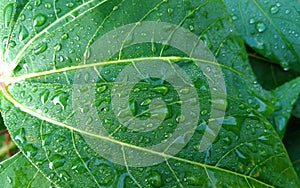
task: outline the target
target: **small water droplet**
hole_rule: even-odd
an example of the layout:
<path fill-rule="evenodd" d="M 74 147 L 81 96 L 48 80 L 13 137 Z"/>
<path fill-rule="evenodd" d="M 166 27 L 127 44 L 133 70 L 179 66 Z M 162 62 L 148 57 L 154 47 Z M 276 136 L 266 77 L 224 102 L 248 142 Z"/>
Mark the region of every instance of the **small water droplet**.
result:
<path fill-rule="evenodd" d="M 164 96 L 168 93 L 169 89 L 168 87 L 164 86 L 157 86 L 153 88 L 153 91 L 156 93 L 164 95 Z"/>
<path fill-rule="evenodd" d="M 152 100 L 149 98 L 145 99 L 144 101 L 142 101 L 140 105 L 142 106 L 146 106 L 150 104 Z"/>
<path fill-rule="evenodd" d="M 69 35 L 66 33 L 62 35 L 61 38 L 63 40 L 65 40 L 69 38 Z"/>
<path fill-rule="evenodd" d="M 198 186 L 200 185 L 200 181 L 198 177 L 198 176 L 193 173 L 188 172 L 188 173 L 185 174 L 184 181 L 189 185 L 194 186 Z"/>
<path fill-rule="evenodd" d="M 34 18 L 33 22 L 33 26 L 35 27 L 39 27 L 44 25 L 46 23 L 47 19 L 45 15 L 41 14 L 37 14 Z"/>
<path fill-rule="evenodd" d="M 264 23 L 263 22 L 259 22 L 256 24 L 256 28 L 259 33 L 260 31 L 260 33 L 265 31 L 266 29 L 266 27 Z"/>
<path fill-rule="evenodd" d="M 172 15 L 174 10 L 172 8 L 168 8 L 167 11 L 169 15 Z"/>
<path fill-rule="evenodd" d="M 66 5 L 68 8 L 72 8 L 74 5 L 74 3 L 70 2 L 68 3 L 66 3 Z"/>
<path fill-rule="evenodd" d="M 270 12 L 271 14 L 275 14 L 278 13 L 279 9 L 278 6 L 274 6 L 270 8 Z"/>
<path fill-rule="evenodd" d="M 162 178 L 160 173 L 154 171 L 152 172 L 151 172 L 149 176 L 146 178 L 146 182 L 148 182 L 151 186 L 156 187 L 161 187 L 162 185 Z"/>

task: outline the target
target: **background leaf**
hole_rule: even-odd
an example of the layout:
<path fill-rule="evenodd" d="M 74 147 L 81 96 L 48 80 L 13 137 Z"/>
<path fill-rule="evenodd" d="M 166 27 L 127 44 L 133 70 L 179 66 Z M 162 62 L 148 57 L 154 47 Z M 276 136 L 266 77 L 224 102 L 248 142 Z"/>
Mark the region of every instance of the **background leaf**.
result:
<path fill-rule="evenodd" d="M 49 181 L 27 160 L 21 153 L 20 153 L 7 160 L 0 163 L 0 176 L 1 186 L 7 188 L 27 187 L 36 188 L 38 187 L 43 188 L 49 188 L 51 185 Z"/>
<path fill-rule="evenodd" d="M 280 2 L 273 0 L 264 1 L 262 0 L 257 0 L 237 1 L 225 0 L 226 5 L 239 32 L 247 44 L 261 54 L 269 59 L 271 59 L 280 64 L 286 70 L 290 69 L 299 72 L 300 68 L 300 59 L 299 55 L 300 47 L 299 40 L 300 42 L 300 28 L 299 24 L 300 16 L 300 5 L 295 0 L 291 1 Z"/>

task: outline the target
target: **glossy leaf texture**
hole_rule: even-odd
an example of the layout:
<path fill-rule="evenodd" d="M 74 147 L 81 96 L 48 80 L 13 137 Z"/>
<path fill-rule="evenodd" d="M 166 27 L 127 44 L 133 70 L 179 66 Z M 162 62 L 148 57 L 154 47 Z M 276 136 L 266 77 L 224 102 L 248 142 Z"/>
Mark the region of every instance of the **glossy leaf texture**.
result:
<path fill-rule="evenodd" d="M 106 1 L 90 0 L 67 3 L 63 1 L 29 1 L 18 15 L 14 25 L 9 31 L 9 39 L 2 50 L 5 69 L 1 83 L 2 95 L 1 107 L 6 125 L 17 144 L 29 160 L 53 183 L 62 187 L 135 187 L 186 187 L 190 186 L 223 187 L 234 185 L 238 187 L 298 187 L 299 182 L 287 153 L 279 137 L 267 119 L 275 110 L 276 99 L 273 94 L 264 90 L 257 82 L 249 64 L 243 42 L 238 36 L 222 0 L 207 1 L 191 0 L 186 1 L 156 0 L 141 3 L 137 0 L 116 0 Z M 159 23 L 166 22 L 179 26 L 195 34 L 198 39 L 197 44 L 201 41 L 212 51 L 219 64 L 211 59 L 207 61 L 192 58 L 193 51 L 184 52 L 168 44 L 168 41 L 135 43 L 135 38 L 146 38 L 150 35 L 158 37 L 157 30 L 151 30 L 151 33 L 133 33 L 144 25 L 148 21 Z M 182 106 L 186 101 L 179 97 L 193 91 L 175 83 L 166 82 L 163 76 L 169 73 L 163 70 L 168 67 L 178 67 L 187 74 L 177 72 L 176 75 L 187 75 L 192 83 L 197 94 L 196 98 L 186 99 L 199 104 L 199 120 L 189 142 L 183 147 L 189 133 L 182 134 L 169 145 L 165 152 L 148 148 L 166 142 L 175 135 L 180 124 L 189 125 L 188 120 L 182 114 L 196 115 L 186 110 L 182 112 Z M 221 117 L 210 118 L 214 109 L 219 114 L 226 110 L 220 131 L 213 143 L 203 152 L 201 148 L 201 140 L 215 134 L 205 135 L 210 122 L 217 122 Z M 128 128 L 120 119 L 132 117 L 129 122 L 147 121 L 154 114 L 163 118 L 159 126 L 146 132 Z M 122 26 L 128 36 L 121 47 L 115 47 L 116 35 L 106 43 L 98 40 Z M 117 96 L 128 96 L 130 113 L 123 113 L 125 107 L 116 108 L 113 99 Z M 224 78 L 226 89 L 226 101 L 222 98 L 225 93 L 218 88 L 210 88 L 209 80 Z M 150 77 L 143 73 L 145 66 L 150 73 L 157 61 L 161 63 L 161 68 L 157 71 L 163 78 Z M 133 75 L 120 77 L 127 67 L 135 67 Z M 127 93 L 131 77 L 141 80 Z M 176 34 L 177 27 L 166 26 L 162 31 Z M 182 149 L 174 155 L 168 155 L 168 148 Z M 99 125 L 110 135 L 103 135 L 93 124 Z M 150 105 L 159 98 L 166 105 Z M 156 157 L 160 162 L 142 166 Z M 109 57 L 103 56 L 97 51 L 104 48 Z M 223 74 L 208 74 L 219 68 Z M 129 24 L 133 24 L 129 33 L 124 27 Z M 219 100 L 212 99 L 213 92 L 218 94 Z M 92 108 L 96 109 L 96 117 L 90 115 Z M 199 62 L 206 68 L 203 70 L 197 66 Z M 108 153 L 116 147 L 120 152 Z M 147 129 L 157 125 L 147 124 Z M 11 24 L 1 25 L 6 28 Z M 142 161 L 134 164 L 134 160 Z M 92 101 L 86 100 L 92 97 Z M 125 32 L 121 30 L 120 35 Z"/>
<path fill-rule="evenodd" d="M 7 188 L 29 187 L 33 187 L 48 188 L 51 186 L 50 180 L 49 182 L 26 158 L 23 154 L 20 153 L 0 163 L 0 176 L 1 186 Z"/>
<path fill-rule="evenodd" d="M 299 54 L 300 48 L 300 31 L 299 27 L 300 15 L 300 5 L 295 0 L 282 2 L 273 0 L 255 0 L 237 1 L 225 0 L 225 3 L 239 32 L 248 45 L 264 56 L 278 63 L 286 70 L 292 69 L 298 72 L 300 71 L 300 58 Z"/>

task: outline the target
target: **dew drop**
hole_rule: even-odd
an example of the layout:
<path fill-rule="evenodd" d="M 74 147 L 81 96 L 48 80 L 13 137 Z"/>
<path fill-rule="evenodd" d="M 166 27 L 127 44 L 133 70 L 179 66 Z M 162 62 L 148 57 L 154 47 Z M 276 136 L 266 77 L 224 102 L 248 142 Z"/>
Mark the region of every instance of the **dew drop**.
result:
<path fill-rule="evenodd" d="M 69 38 L 69 35 L 66 33 L 62 35 L 61 38 L 63 40 L 65 40 Z"/>
<path fill-rule="evenodd" d="M 96 93 L 100 93 L 99 94 L 104 92 L 107 88 L 107 86 L 105 85 L 98 87 L 96 91 L 98 92 Z"/>
<path fill-rule="evenodd" d="M 168 87 L 164 86 L 158 86 L 154 88 L 153 87 L 153 91 L 156 93 L 164 95 L 164 96 L 168 93 L 169 89 Z"/>
<path fill-rule="evenodd" d="M 65 110 L 67 105 L 68 97 L 69 97 L 68 94 L 64 93 L 60 93 L 55 95 L 54 95 L 52 99 L 53 104 L 56 105 L 60 105 L 63 110 Z"/>
<path fill-rule="evenodd" d="M 39 27 L 44 25 L 47 20 L 46 16 L 42 14 L 39 14 L 35 16 L 33 22 L 33 26 L 35 27 Z"/>
<path fill-rule="evenodd" d="M 270 13 L 273 14 L 274 14 L 278 13 L 279 9 L 277 6 L 274 6 L 270 8 Z"/>
<path fill-rule="evenodd" d="M 26 39 L 29 35 L 29 33 L 27 29 L 23 26 L 21 26 L 20 29 L 18 36 L 19 40 L 22 41 Z"/>
<path fill-rule="evenodd" d="M 264 23 L 262 22 L 258 22 L 256 25 L 256 27 L 257 31 L 261 33 L 265 31 L 266 29 L 266 27 Z"/>
<path fill-rule="evenodd" d="M 162 181 L 161 174 L 160 174 L 157 172 L 151 172 L 150 174 L 146 179 L 146 180 L 151 186 L 156 187 L 161 187 L 162 185 Z"/>
<path fill-rule="evenodd" d="M 11 22 L 13 11 L 13 3 L 11 3 L 7 5 L 4 9 L 4 24 L 6 28 L 8 28 Z"/>
<path fill-rule="evenodd" d="M 198 176 L 193 173 L 188 172 L 190 173 L 186 173 L 184 179 L 185 182 L 189 185 L 194 186 L 198 186 L 200 185 L 200 181 L 198 177 Z"/>
<path fill-rule="evenodd" d="M 47 44 L 48 43 L 44 43 L 42 44 L 37 48 L 34 50 L 34 54 L 37 55 L 42 53 L 46 51 L 48 47 Z"/>
<path fill-rule="evenodd" d="M 49 158 L 50 162 L 49 164 L 49 168 L 52 170 L 63 166 L 65 164 L 66 160 L 64 156 L 57 154 L 55 154 Z"/>

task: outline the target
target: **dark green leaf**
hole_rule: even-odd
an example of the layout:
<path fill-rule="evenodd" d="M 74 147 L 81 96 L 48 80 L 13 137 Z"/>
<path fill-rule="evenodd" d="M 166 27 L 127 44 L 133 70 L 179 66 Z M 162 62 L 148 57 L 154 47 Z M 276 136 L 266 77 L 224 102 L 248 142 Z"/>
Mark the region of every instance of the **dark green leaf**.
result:
<path fill-rule="evenodd" d="M 6 124 L 17 144 L 30 160 L 53 182 L 62 187 L 83 187 L 88 185 L 92 187 L 182 187 L 196 186 L 215 187 L 235 186 L 240 187 L 295 187 L 300 185 L 283 144 L 267 118 L 273 113 L 276 99 L 258 85 L 247 58 L 247 54 L 242 41 L 237 35 L 222 0 L 204 1 L 195 0 L 181 1 L 155 0 L 142 2 L 137 0 L 125 1 L 117 0 L 105 1 L 91 0 L 68 3 L 64 1 L 29 1 L 20 14 L 14 27 L 9 34 L 11 38 L 6 45 L 3 67 L 7 67 L 0 81 L 3 98 L 1 106 Z M 158 128 L 147 132 L 140 131 L 138 126 L 133 129 L 129 126 L 139 125 L 151 118 L 154 113 L 159 119 L 163 116 L 161 124 L 145 124 L 147 128 Z M 176 71 L 174 75 L 180 78 L 174 83 L 166 81 L 169 71 L 176 70 L 176 66 L 185 72 Z M 193 58 L 198 45 L 205 44 L 208 49 L 203 49 L 204 56 Z M 188 126 L 192 123 L 196 123 L 196 128 L 180 134 L 175 131 L 184 130 L 180 125 Z M 187 102 L 196 103 L 198 110 L 180 108 Z M 126 91 L 132 83 L 131 77 L 139 80 L 130 91 Z M 196 96 L 181 99 L 181 94 L 188 94 L 195 91 Z M 183 30 L 191 35 L 187 38 L 177 34 Z M 189 79 L 193 88 L 181 86 L 181 82 L 188 83 Z M 28 37 L 20 37 L 24 28 L 28 31 Z M 124 96 L 129 98 L 129 103 L 117 99 Z M 154 99 L 159 99 L 162 103 L 152 106 Z M 196 121 L 189 122 L 189 118 L 200 115 Z M 220 65 L 210 56 L 209 49 L 213 53 Z M 151 72 L 160 76 L 148 76 L 145 71 Z M 151 147 L 164 144 L 168 147 L 158 148 Z M 187 46 L 193 46 L 186 51 L 179 49 Z M 139 32 L 144 26 L 148 26 L 146 32 Z M 172 151 L 178 148 L 179 152 L 173 155 Z M 121 122 L 124 118 L 132 124 Z M 128 67 L 134 69 L 125 74 Z M 220 132 L 214 130 L 221 125 Z M 122 45 L 117 44 L 121 37 Z M 216 87 L 210 88 L 212 82 Z M 223 84 L 227 86 L 224 93 Z"/>
<path fill-rule="evenodd" d="M 300 149 L 299 151 L 300 143 L 300 131 L 298 130 L 299 131 L 290 132 L 285 138 L 285 144 L 287 148 L 287 150 L 293 163 L 293 165 L 298 175 L 299 181 L 300 179 Z"/>
<path fill-rule="evenodd" d="M 7 160 L 0 163 L 0 177 L 1 187 L 8 188 L 18 188 L 22 187 L 39 188 L 48 188 L 52 185 L 51 184 L 31 163 L 27 160 L 25 156 L 20 153 Z"/>
<path fill-rule="evenodd" d="M 249 46 L 253 48 L 259 53 L 268 58 L 273 60 L 281 65 L 285 70 L 292 69 L 300 73 L 300 58 L 299 54 L 300 48 L 300 6 L 295 0 L 291 1 L 284 1 L 284 2 L 272 0 L 262 1 L 264 0 L 241 0 L 235 1 L 229 0 L 225 0 L 226 4 L 238 31 Z"/>
<path fill-rule="evenodd" d="M 293 108 L 300 93 L 300 77 L 288 82 L 281 86 L 277 88 L 273 91 L 275 96 L 277 99 L 276 108 L 270 119 L 276 130 L 281 138 L 283 138 L 288 122 L 292 113 Z"/>

